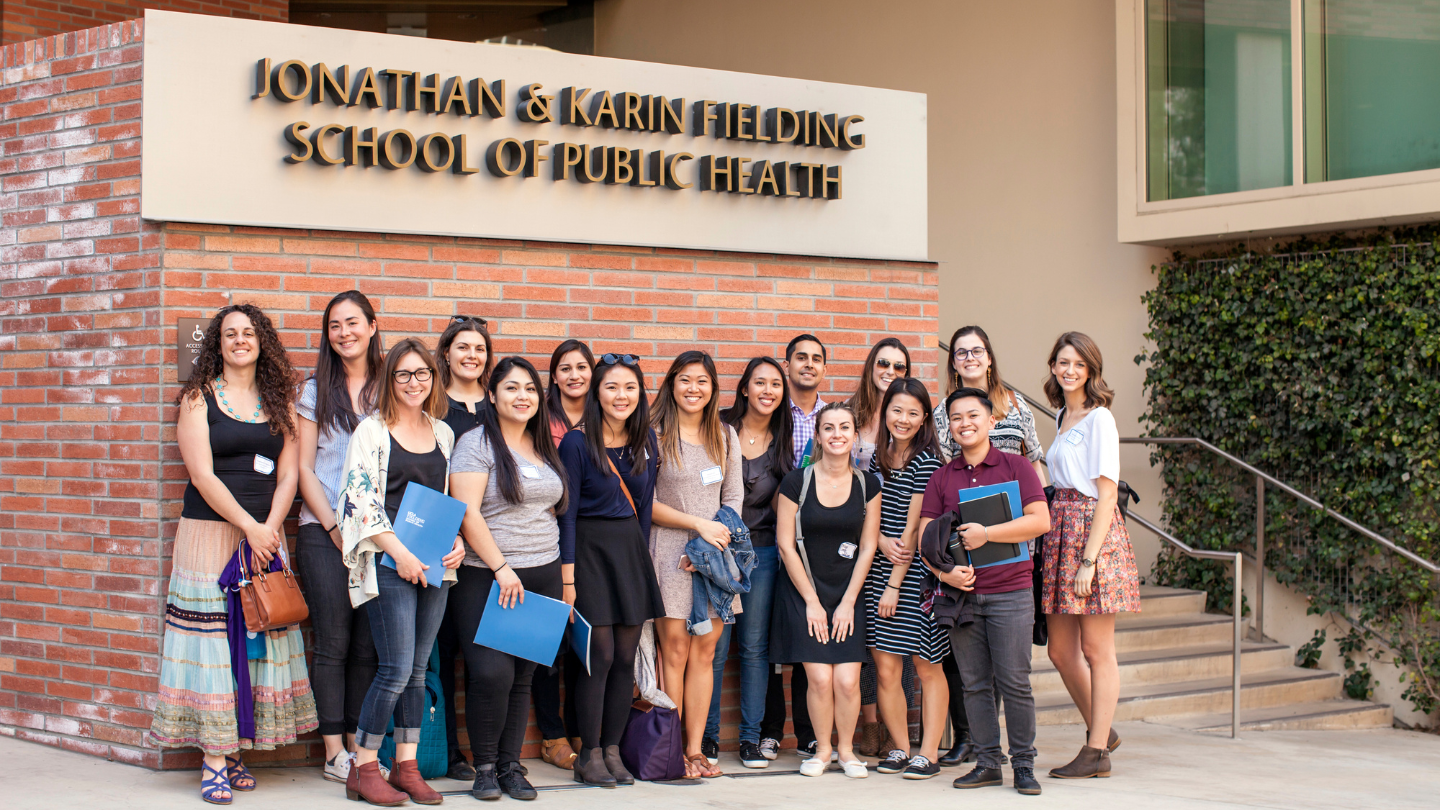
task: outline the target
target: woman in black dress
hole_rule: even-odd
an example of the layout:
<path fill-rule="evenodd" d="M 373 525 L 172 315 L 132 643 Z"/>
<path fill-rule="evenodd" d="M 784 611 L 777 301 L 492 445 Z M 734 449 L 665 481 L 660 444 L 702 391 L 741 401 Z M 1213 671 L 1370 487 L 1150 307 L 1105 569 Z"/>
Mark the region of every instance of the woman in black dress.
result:
<path fill-rule="evenodd" d="M 830 760 L 831 726 L 837 729 L 839 759 L 847 777 L 864 779 L 867 767 L 854 754 L 852 742 L 860 709 L 859 676 L 865 653 L 864 612 L 855 608 L 876 550 L 879 533 L 881 485 L 876 476 L 858 471 L 850 460 L 855 434 L 855 416 L 847 403 L 826 404 L 816 417 L 815 445 L 819 460 L 810 468 L 793 471 L 781 482 L 777 507 L 777 545 L 788 576 L 778 578 L 771 630 L 770 661 L 774 664 L 803 663 L 809 686 L 807 703 L 818 743 L 815 755 L 801 764 L 802 775 L 819 777 Z M 801 542 L 797 542 L 796 511 L 800 513 Z"/>

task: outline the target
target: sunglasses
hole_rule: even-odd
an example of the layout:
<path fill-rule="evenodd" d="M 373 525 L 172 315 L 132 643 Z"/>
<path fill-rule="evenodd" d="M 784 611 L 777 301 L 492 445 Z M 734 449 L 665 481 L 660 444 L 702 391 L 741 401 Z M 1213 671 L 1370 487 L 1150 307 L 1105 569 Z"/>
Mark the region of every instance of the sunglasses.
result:
<path fill-rule="evenodd" d="M 908 365 L 904 363 L 898 362 L 893 363 L 885 358 L 877 358 L 875 364 L 878 368 L 885 369 L 891 369 L 893 364 L 894 371 L 898 374 L 903 374 L 908 370 Z"/>
<path fill-rule="evenodd" d="M 638 358 L 630 354 L 621 354 L 605 353 L 600 359 L 602 364 L 607 365 L 622 364 L 633 367 L 638 367 Z"/>
<path fill-rule="evenodd" d="M 455 324 L 476 323 L 484 330 L 488 325 L 487 319 L 473 316 L 453 315 L 450 320 L 450 324 Z"/>

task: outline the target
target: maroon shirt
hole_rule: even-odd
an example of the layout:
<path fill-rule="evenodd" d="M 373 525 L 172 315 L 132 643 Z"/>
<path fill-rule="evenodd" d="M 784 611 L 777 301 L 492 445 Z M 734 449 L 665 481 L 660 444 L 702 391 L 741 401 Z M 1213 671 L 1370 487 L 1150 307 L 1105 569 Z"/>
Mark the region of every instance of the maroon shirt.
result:
<path fill-rule="evenodd" d="M 922 501 L 921 517 L 933 519 L 957 508 L 959 490 L 1016 481 L 1019 487 L 1023 507 L 1046 500 L 1042 485 L 1031 464 L 1025 457 L 1004 452 L 992 446 L 986 458 L 978 465 L 967 464 L 962 453 L 931 476 Z M 1032 587 L 1033 559 L 1020 562 L 977 568 L 974 592 L 988 594 L 1012 592 Z"/>

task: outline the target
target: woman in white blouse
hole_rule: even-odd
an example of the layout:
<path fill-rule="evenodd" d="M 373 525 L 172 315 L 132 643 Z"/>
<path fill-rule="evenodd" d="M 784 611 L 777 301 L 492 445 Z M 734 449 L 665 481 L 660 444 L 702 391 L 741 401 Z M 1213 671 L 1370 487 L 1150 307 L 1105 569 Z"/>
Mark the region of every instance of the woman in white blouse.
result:
<path fill-rule="evenodd" d="M 1086 743 L 1072 762 L 1049 773 L 1054 778 L 1081 778 L 1110 776 L 1109 754 L 1121 743 L 1111 726 L 1119 694 L 1119 677 L 1114 638 L 1115 613 L 1139 611 L 1138 573 L 1130 540 L 1118 508 L 1119 439 L 1114 417 L 1108 409 L 1114 394 L 1102 379 L 1103 360 L 1096 342 L 1080 332 L 1067 332 L 1058 338 L 1048 358 L 1052 377 L 1045 383 L 1045 393 L 1058 412 L 1057 437 L 1047 455 L 1056 494 L 1051 505 L 1052 526 L 1043 543 L 1041 608 L 1046 616 L 1049 633 L 1048 653 L 1089 729 Z"/>

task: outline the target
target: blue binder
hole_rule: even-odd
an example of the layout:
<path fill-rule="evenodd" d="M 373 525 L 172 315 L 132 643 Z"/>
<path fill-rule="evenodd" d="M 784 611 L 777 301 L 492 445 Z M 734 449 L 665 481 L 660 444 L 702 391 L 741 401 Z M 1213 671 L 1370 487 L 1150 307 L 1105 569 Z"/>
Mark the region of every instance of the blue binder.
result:
<path fill-rule="evenodd" d="M 421 563 L 430 566 L 424 573 L 428 586 L 440 587 L 444 573 L 443 557 L 452 550 L 466 511 L 466 503 L 411 481 L 407 486 L 392 527 L 398 539 Z M 389 554 L 383 554 L 380 564 L 396 569 L 396 563 Z"/>
<path fill-rule="evenodd" d="M 560 643 L 566 632 L 571 609 L 565 602 L 527 591 L 522 602 L 511 608 L 502 608 L 499 603 L 500 586 L 493 581 L 486 606 L 474 639 L 476 644 L 547 666 L 554 664 Z"/>
<path fill-rule="evenodd" d="M 569 626 L 567 639 L 571 647 L 589 675 L 591 669 L 590 655 L 591 625 L 579 612 L 575 611 L 574 620 Z"/>
<path fill-rule="evenodd" d="M 982 486 L 959 490 L 958 501 L 962 503 L 1000 493 L 1005 493 L 1012 512 L 1012 519 L 1017 519 L 1023 516 L 1020 490 L 1017 481 L 1010 481 L 999 484 Z M 1028 542 L 1014 544 L 1020 555 L 998 562 L 975 566 L 979 568 L 989 567 L 996 565 L 1017 563 L 1030 559 L 1030 548 Z"/>

